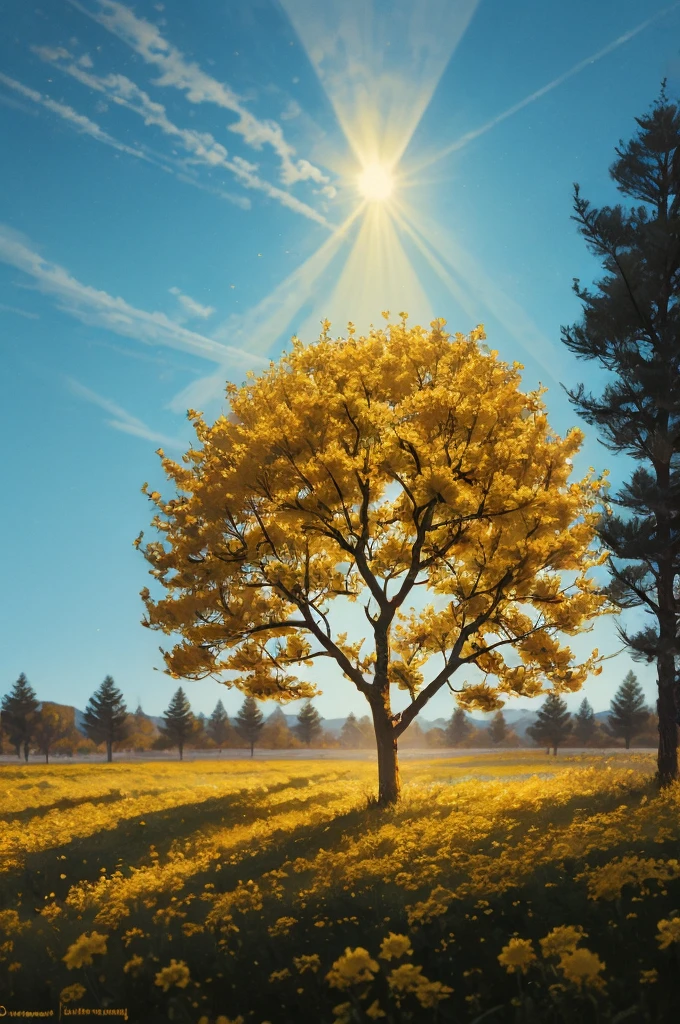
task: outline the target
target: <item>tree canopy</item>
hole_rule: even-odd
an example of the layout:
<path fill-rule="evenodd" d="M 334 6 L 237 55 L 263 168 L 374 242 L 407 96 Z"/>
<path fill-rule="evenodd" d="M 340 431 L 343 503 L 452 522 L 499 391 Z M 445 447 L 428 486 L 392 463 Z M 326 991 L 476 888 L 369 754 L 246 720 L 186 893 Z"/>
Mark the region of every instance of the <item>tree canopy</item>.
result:
<path fill-rule="evenodd" d="M 587 620 L 605 610 L 606 601 L 587 572 L 606 557 L 592 547 L 603 482 L 591 473 L 578 483 L 568 481 L 583 435 L 575 428 L 562 439 L 549 428 L 540 389 L 526 394 L 519 389 L 521 364 L 508 365 L 480 346 L 484 328 L 451 337 L 439 319 L 428 330 L 402 321 L 358 338 L 350 323 L 346 338 L 331 339 L 327 320 L 318 343 L 306 346 L 294 338 L 291 351 L 243 386 L 227 385 L 230 413 L 209 426 L 197 411 L 189 411 L 199 441 L 177 464 L 158 450 L 177 495 L 168 499 L 144 487 L 158 511 L 152 523 L 163 537 L 140 546 L 166 596 L 155 596 L 145 587 L 146 625 L 180 639 L 164 656 L 167 672 L 177 678 L 216 677 L 260 699 L 295 700 L 320 692 L 299 673 L 319 658 L 331 658 L 369 702 L 376 733 L 381 801 L 398 797 L 396 741 L 413 719 L 462 666 L 477 665 L 484 681 L 460 689 L 461 707 L 498 710 L 505 694 L 537 696 L 547 682 L 558 691 L 578 690 L 587 676 L 598 671 L 598 652 L 577 665 L 561 634 L 576 635 Z M 363 603 L 367 637 L 333 629 L 331 607 L 337 600 Z M 411 702 L 402 713 L 392 714 L 390 687 L 408 692 Z M 418 607 L 424 587 L 436 602 Z M 564 573 L 575 573 L 573 583 L 565 586 Z"/>
<path fill-rule="evenodd" d="M 33 735 L 34 725 L 39 704 L 35 692 L 29 683 L 24 673 L 21 673 L 10 692 L 2 698 L 2 713 L 3 725 L 7 732 L 11 743 L 15 748 L 17 756 L 21 756 L 22 746 L 26 762 L 28 760 L 30 743 Z"/>
<path fill-rule="evenodd" d="M 106 743 L 107 761 L 112 761 L 112 753 L 113 743 L 122 740 L 128 735 L 130 723 L 122 692 L 117 688 L 112 677 L 107 675 L 98 689 L 90 698 L 84 714 L 84 728 L 89 738 L 96 743 Z"/>
<path fill-rule="evenodd" d="M 616 692 L 611 702 L 611 713 L 608 717 L 608 725 L 611 735 L 622 737 L 628 750 L 633 737 L 642 731 L 649 718 L 649 713 L 646 704 L 644 692 L 633 672 L 629 671 Z"/>

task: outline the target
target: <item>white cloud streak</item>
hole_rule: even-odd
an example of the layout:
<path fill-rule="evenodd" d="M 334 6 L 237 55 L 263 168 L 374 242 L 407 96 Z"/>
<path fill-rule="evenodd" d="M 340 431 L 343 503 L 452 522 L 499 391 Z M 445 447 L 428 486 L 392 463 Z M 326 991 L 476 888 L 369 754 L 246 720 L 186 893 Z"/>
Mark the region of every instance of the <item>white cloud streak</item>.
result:
<path fill-rule="evenodd" d="M 33 47 L 34 52 L 44 60 L 89 88 L 105 95 L 111 102 L 140 116 L 146 125 L 156 127 L 190 154 L 190 163 L 206 166 L 213 170 L 220 167 L 228 171 L 244 187 L 262 192 L 291 210 L 308 218 L 331 230 L 332 226 L 323 215 L 285 190 L 273 185 L 259 175 L 257 165 L 237 156 L 229 157 L 228 151 L 209 133 L 178 127 L 167 115 L 166 108 L 124 75 L 112 74 L 102 77 L 85 70 L 64 48 Z M 213 192 L 212 186 L 205 186 L 184 174 L 179 174 L 180 179 Z M 251 205 L 246 197 L 238 205 Z M 224 196 L 233 201 L 233 196 Z"/>
<path fill-rule="evenodd" d="M 228 126 L 229 130 L 241 136 L 248 145 L 257 150 L 269 146 L 279 158 L 281 179 L 285 185 L 308 180 L 325 185 L 330 179 L 320 169 L 304 159 L 295 159 L 296 150 L 285 138 L 281 126 L 273 120 L 261 120 L 247 110 L 242 99 L 230 87 L 207 74 L 194 62 L 188 61 L 180 51 L 163 37 L 157 26 L 137 16 L 127 7 L 115 0 L 98 0 L 99 12 L 92 11 L 76 0 L 68 0 L 72 5 L 102 25 L 128 45 L 148 63 L 159 68 L 161 74 L 154 84 L 161 87 L 172 87 L 184 92 L 191 103 L 211 103 L 237 115 L 238 120 Z"/>
<path fill-rule="evenodd" d="M 88 388 L 72 378 L 67 377 L 66 382 L 71 393 L 104 410 L 114 418 L 105 420 L 106 424 L 112 428 L 121 432 L 135 436 L 171 449 L 186 451 L 189 446 L 188 442 L 173 438 L 159 432 L 155 431 L 141 420 L 129 413 L 119 405 Z"/>
<path fill-rule="evenodd" d="M 58 308 L 86 324 L 103 328 L 146 344 L 163 345 L 189 353 L 222 365 L 235 362 L 240 365 L 252 366 L 253 362 L 265 362 L 252 354 L 220 343 L 181 326 L 161 312 L 149 312 L 136 308 L 122 299 L 80 282 L 61 266 L 46 260 L 13 230 L 0 224 L 0 260 L 22 271 L 31 277 L 38 289 L 53 296 L 57 301 Z"/>
<path fill-rule="evenodd" d="M 6 312 L 12 313 L 26 318 L 35 320 L 40 318 L 39 314 L 27 311 L 13 306 L 0 303 L 0 310 Z"/>
<path fill-rule="evenodd" d="M 411 170 L 411 174 L 428 166 L 453 152 L 460 150 L 504 121 L 539 99 L 588 67 L 614 51 L 639 34 L 655 22 L 680 6 L 680 1 L 664 9 L 629 31 L 623 34 L 606 46 L 584 59 L 562 74 L 478 128 L 467 133 L 453 143 L 437 153 L 435 157 L 420 164 Z"/>
<path fill-rule="evenodd" d="M 177 297 L 178 301 L 184 310 L 189 316 L 193 317 L 208 318 L 217 311 L 214 307 L 203 305 L 194 299 L 187 295 L 182 293 L 180 289 L 176 287 L 170 287 L 169 292 Z"/>

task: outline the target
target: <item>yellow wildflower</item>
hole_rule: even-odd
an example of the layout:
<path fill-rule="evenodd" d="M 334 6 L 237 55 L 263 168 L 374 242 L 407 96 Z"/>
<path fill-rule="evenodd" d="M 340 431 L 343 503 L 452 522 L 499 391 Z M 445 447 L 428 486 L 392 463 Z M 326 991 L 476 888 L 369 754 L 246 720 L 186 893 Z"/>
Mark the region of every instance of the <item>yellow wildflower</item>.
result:
<path fill-rule="evenodd" d="M 126 962 L 123 967 L 123 971 L 126 973 L 131 973 L 136 976 L 139 972 L 139 969 L 144 965 L 144 958 L 138 955 L 133 955 L 131 959 Z"/>
<path fill-rule="evenodd" d="M 13 973 L 21 969 L 22 964 L 18 961 L 14 961 L 8 965 L 8 971 Z"/>
<path fill-rule="evenodd" d="M 219 1015 L 216 1020 L 216 1024 L 244 1024 L 244 1018 L 240 1015 L 233 1019 L 229 1018 L 224 1015 Z"/>
<path fill-rule="evenodd" d="M 309 955 L 302 955 L 299 957 L 293 957 L 293 961 L 299 973 L 303 973 L 307 970 L 310 970 L 315 973 L 317 972 L 320 966 L 320 958 L 318 954 L 313 954 Z"/>
<path fill-rule="evenodd" d="M 453 989 L 438 982 L 430 982 L 422 973 L 422 967 L 411 964 L 404 964 L 392 971 L 388 977 L 388 984 L 395 993 L 398 1005 L 400 1001 L 399 996 L 406 993 L 413 993 L 422 1007 L 435 1007 L 440 1000 L 447 998 Z"/>
<path fill-rule="evenodd" d="M 374 1000 L 370 1007 L 365 1010 L 366 1015 L 373 1020 L 386 1016 L 385 1012 L 381 1009 L 377 1000 Z"/>
<path fill-rule="evenodd" d="M 18 912 L 13 910 L 0 911 L 0 930 L 7 935 L 18 934 L 22 931 L 30 927 L 30 921 L 21 922 Z"/>
<path fill-rule="evenodd" d="M 405 955 L 412 955 L 412 950 L 409 938 L 406 936 L 390 932 L 388 936 L 382 940 L 379 957 L 386 960 L 397 959 Z"/>
<path fill-rule="evenodd" d="M 277 971 L 272 972 L 269 977 L 269 981 L 270 983 L 278 981 L 283 980 L 291 976 L 291 972 L 288 968 L 284 968 Z"/>
<path fill-rule="evenodd" d="M 355 984 L 372 981 L 375 973 L 380 968 L 377 963 L 364 948 L 358 947 L 353 950 L 346 946 L 345 953 L 335 961 L 326 977 L 331 987 L 342 989 L 348 988 Z"/>
<path fill-rule="evenodd" d="M 62 914 L 62 908 L 57 903 L 53 902 L 45 905 L 41 911 L 41 915 L 49 921 L 53 921 Z"/>
<path fill-rule="evenodd" d="M 172 985 L 182 988 L 186 987 L 190 980 L 190 974 L 189 969 L 183 961 L 176 961 L 173 957 L 169 965 L 159 971 L 155 977 L 155 985 L 162 987 L 164 992 L 168 991 Z"/>
<path fill-rule="evenodd" d="M 351 1010 L 351 1003 L 347 1002 L 333 1007 L 333 1012 L 335 1016 L 334 1024 L 351 1024 L 352 1019 Z"/>
<path fill-rule="evenodd" d="M 85 932 L 68 949 L 66 955 L 62 958 L 69 970 L 93 964 L 93 954 L 105 955 L 107 951 L 106 942 L 108 937 L 97 932 L 93 931 L 89 937 Z"/>
<path fill-rule="evenodd" d="M 86 994 L 86 989 L 83 985 L 76 983 L 61 990 L 59 998 L 61 1003 L 75 1002 L 81 999 Z"/>
<path fill-rule="evenodd" d="M 291 927 L 297 923 L 297 919 L 290 917 L 279 917 L 274 923 L 268 927 L 268 932 L 270 936 L 275 937 L 281 935 L 288 935 Z"/>
<path fill-rule="evenodd" d="M 186 937 L 190 937 L 195 934 L 204 932 L 204 926 L 200 924 L 193 922 L 184 922 L 182 925 L 182 932 Z"/>
<path fill-rule="evenodd" d="M 605 981 L 600 977 L 600 973 L 605 967 L 597 955 L 586 949 L 582 948 L 562 955 L 558 965 L 567 980 L 579 986 L 602 987 Z"/>
<path fill-rule="evenodd" d="M 508 973 L 516 973 L 520 971 L 525 974 L 528 966 L 537 959 L 536 957 L 531 940 L 527 940 L 518 938 L 511 938 L 508 945 L 504 946 L 497 959 L 502 966 L 505 966 Z"/>
<path fill-rule="evenodd" d="M 640 974 L 640 984 L 650 984 L 658 982 L 658 971 L 655 969 L 651 969 L 649 970 L 642 970 Z"/>
<path fill-rule="evenodd" d="M 125 932 L 123 936 L 123 941 L 126 947 L 129 946 L 130 942 L 135 938 L 141 938 L 148 937 L 146 933 L 139 928 L 133 927 Z"/>
<path fill-rule="evenodd" d="M 657 925 L 658 933 L 656 937 L 661 949 L 666 949 L 670 944 L 680 942 L 680 917 L 677 916 L 670 919 L 664 919 L 659 921 Z"/>
<path fill-rule="evenodd" d="M 543 957 L 560 956 L 565 953 L 573 952 L 581 939 L 588 936 L 580 926 L 567 926 L 556 926 L 547 936 L 539 940 Z"/>

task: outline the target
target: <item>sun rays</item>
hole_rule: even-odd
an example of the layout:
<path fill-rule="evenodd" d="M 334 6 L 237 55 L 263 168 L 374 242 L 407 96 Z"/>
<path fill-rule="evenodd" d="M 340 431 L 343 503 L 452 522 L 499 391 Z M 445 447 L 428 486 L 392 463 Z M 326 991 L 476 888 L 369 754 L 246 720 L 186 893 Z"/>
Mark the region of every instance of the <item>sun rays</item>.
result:
<path fill-rule="evenodd" d="M 325 155 L 325 163 L 337 173 L 341 189 L 339 199 L 351 205 L 351 213 L 314 254 L 243 318 L 227 321 L 215 337 L 263 354 L 292 325 L 304 342 L 318 337 L 320 320 L 330 318 L 335 333 L 341 333 L 350 317 L 359 331 L 366 331 L 380 310 L 408 310 L 412 322 L 427 324 L 441 309 L 435 310 L 418 275 L 413 257 L 440 282 L 456 304 L 450 318 L 462 316 L 473 325 L 490 314 L 551 378 L 558 379 L 563 363 L 562 349 L 545 337 L 523 308 L 492 281 L 474 258 L 441 223 L 425 216 L 414 200 L 434 183 L 423 179 L 422 171 L 443 160 L 628 41 L 679 4 L 675 3 L 621 36 L 476 129 L 442 147 L 431 156 L 409 161 L 405 154 L 444 71 L 474 15 L 479 0 L 418 0 L 394 0 L 389 19 L 378 8 L 378 0 L 348 0 L 343 4 L 320 4 L 315 0 L 282 0 L 282 5 L 305 50 L 332 107 L 348 150 Z"/>

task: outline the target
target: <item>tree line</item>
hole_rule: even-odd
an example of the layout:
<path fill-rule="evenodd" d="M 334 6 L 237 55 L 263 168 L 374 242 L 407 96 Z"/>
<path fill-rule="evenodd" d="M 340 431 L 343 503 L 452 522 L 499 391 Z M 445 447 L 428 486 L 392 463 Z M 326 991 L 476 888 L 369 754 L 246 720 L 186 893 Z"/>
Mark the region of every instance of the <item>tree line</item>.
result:
<path fill-rule="evenodd" d="M 248 695 L 232 721 L 219 700 L 209 718 L 201 713 L 194 715 L 184 690 L 179 686 L 168 705 L 159 729 L 139 706 L 129 714 L 123 696 L 109 675 L 89 700 L 83 719 L 84 736 L 76 727 L 74 709 L 50 702 L 39 702 L 23 672 L 9 693 L 2 698 L 0 717 L 0 754 L 8 746 L 27 761 L 31 751 L 44 755 L 47 763 L 50 753 L 85 753 L 104 748 L 109 762 L 115 750 L 159 750 L 175 748 L 182 760 L 185 747 L 196 749 L 249 748 L 253 757 L 255 746 L 278 749 L 315 746 L 366 749 L 376 745 L 370 718 L 349 713 L 337 736 L 323 729 L 321 717 L 309 699 L 303 703 L 292 729 L 279 707 L 266 720 L 255 699 Z M 627 750 L 635 739 L 641 745 L 654 745 L 655 714 L 645 706 L 644 693 L 633 672 L 629 672 L 612 699 L 607 723 L 599 723 L 587 698 L 572 717 L 561 697 L 550 693 L 539 711 L 536 723 L 526 729 L 529 740 L 556 753 L 559 746 L 604 747 L 622 740 Z M 463 709 L 456 708 L 446 726 L 423 730 L 416 721 L 406 733 L 402 745 L 407 748 L 488 747 L 516 747 L 524 744 L 499 710 L 486 728 L 477 728 Z"/>

